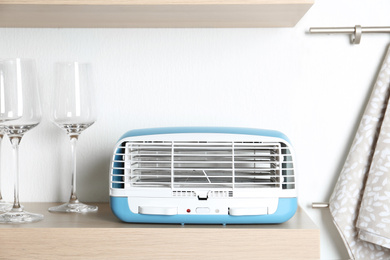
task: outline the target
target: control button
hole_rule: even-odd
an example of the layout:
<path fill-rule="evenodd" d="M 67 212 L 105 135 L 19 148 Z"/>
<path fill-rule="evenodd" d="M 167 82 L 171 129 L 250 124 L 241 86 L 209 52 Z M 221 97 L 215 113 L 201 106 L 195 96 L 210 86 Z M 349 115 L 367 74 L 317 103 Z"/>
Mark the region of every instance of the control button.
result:
<path fill-rule="evenodd" d="M 208 213 L 210 212 L 210 208 L 206 207 L 199 207 L 197 208 L 196 209 L 196 213 L 198 213 L 203 214 Z"/>

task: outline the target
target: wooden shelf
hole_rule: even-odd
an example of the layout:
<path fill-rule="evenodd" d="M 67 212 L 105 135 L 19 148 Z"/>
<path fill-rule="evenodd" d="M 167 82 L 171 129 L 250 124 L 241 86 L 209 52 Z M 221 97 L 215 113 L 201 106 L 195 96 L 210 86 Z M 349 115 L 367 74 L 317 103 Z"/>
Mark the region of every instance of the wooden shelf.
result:
<path fill-rule="evenodd" d="M 248 27 L 293 27 L 313 5 L 314 0 L 14 0 L 0 0 L 0 27 L 28 27 L 55 28 L 59 27 L 78 28 L 146 28 L 181 27 L 185 28 L 196 27 L 204 28 L 209 27 L 221 28 Z"/>
<path fill-rule="evenodd" d="M 48 213 L 47 209 L 59 203 L 24 203 L 25 209 L 31 212 L 45 214 L 45 219 L 40 222 L 28 224 L 0 224 L 0 258 L 13 259 L 57 259 L 61 256 L 70 259 L 230 259 L 320 259 L 320 253 L 319 230 L 305 213 L 300 208 L 293 218 L 283 224 L 273 225 L 179 225 L 145 224 L 134 224 L 121 222 L 112 214 L 108 204 L 104 203 L 97 203 L 99 209 L 98 213 L 78 214 Z"/>

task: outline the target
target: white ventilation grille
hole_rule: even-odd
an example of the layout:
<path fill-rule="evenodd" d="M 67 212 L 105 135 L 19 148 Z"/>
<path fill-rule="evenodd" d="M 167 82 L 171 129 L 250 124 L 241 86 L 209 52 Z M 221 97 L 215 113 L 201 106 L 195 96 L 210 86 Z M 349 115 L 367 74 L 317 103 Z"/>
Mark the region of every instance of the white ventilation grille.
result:
<path fill-rule="evenodd" d="M 135 187 L 141 188 L 164 187 L 175 189 L 174 196 L 192 196 L 191 190 L 198 188 L 206 188 L 218 190 L 208 196 L 230 197 L 232 194 L 226 193 L 225 189 L 246 188 L 262 188 L 295 189 L 295 182 L 292 156 L 287 144 L 280 142 L 254 142 L 220 141 L 216 142 L 208 141 L 185 142 L 171 141 L 129 141 L 122 143 L 114 155 L 112 170 L 112 187 L 121 189 Z"/>

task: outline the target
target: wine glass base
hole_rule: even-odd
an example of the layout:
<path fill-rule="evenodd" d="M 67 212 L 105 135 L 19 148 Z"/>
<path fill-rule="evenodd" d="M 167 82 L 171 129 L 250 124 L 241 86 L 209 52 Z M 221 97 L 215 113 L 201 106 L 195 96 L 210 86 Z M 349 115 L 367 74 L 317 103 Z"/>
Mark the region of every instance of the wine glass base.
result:
<path fill-rule="evenodd" d="M 97 212 L 98 208 L 97 206 L 88 205 L 78 202 L 72 202 L 74 203 L 67 202 L 69 203 L 62 204 L 62 205 L 49 208 L 49 212 L 53 212 L 76 213 L 80 213 Z"/>
<path fill-rule="evenodd" d="M 6 202 L 2 200 L 0 200 L 0 212 L 6 212 L 11 210 L 13 205 L 13 204 Z"/>
<path fill-rule="evenodd" d="M 11 209 L 11 211 L 1 214 L 0 215 L 0 223 L 27 223 L 36 222 L 42 220 L 43 220 L 44 216 L 40 214 L 38 214 L 27 212 L 22 209 L 18 208 L 20 209 Z"/>

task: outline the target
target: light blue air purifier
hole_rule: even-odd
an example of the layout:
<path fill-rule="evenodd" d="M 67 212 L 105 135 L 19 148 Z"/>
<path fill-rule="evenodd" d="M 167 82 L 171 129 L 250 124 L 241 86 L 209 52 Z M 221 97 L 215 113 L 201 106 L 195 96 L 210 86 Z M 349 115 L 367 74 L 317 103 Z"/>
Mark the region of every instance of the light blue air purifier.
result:
<path fill-rule="evenodd" d="M 147 223 L 214 224 L 264 224 L 285 222 L 295 214 L 297 207 L 297 196 L 295 184 L 294 155 L 290 142 L 285 135 L 277 131 L 245 128 L 203 127 L 176 127 L 174 128 L 158 128 L 134 130 L 125 133 L 116 144 L 111 164 L 110 179 L 110 202 L 113 213 L 124 222 Z"/>

